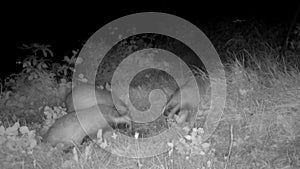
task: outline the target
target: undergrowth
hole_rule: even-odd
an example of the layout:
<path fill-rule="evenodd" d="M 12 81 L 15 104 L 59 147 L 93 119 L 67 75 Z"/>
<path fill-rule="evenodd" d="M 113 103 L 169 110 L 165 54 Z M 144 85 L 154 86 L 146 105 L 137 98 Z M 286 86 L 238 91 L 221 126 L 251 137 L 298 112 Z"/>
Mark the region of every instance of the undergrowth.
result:
<path fill-rule="evenodd" d="M 31 50 L 32 54 L 21 61 L 23 65 L 23 71 L 6 78 L 1 85 L 0 114 L 1 123 L 0 132 L 0 168 L 118 168 L 158 168 L 162 169 L 173 168 L 300 168 L 300 55 L 299 25 L 294 30 L 293 35 L 289 39 L 288 43 L 283 44 L 287 46 L 283 52 L 282 34 L 286 31 L 277 27 L 267 28 L 257 22 L 237 23 L 219 23 L 220 27 L 212 27 L 206 32 L 216 48 L 225 66 L 227 89 L 226 106 L 224 110 L 217 129 L 208 140 L 202 142 L 203 129 L 199 127 L 184 127 L 183 131 L 188 131 L 177 140 L 169 140 L 167 145 L 171 150 L 151 157 L 138 158 L 148 150 L 158 148 L 163 145 L 151 142 L 141 142 L 137 140 L 130 146 L 122 145 L 110 148 L 126 155 L 127 150 L 137 158 L 128 158 L 131 156 L 118 156 L 110 153 L 101 148 L 97 144 L 87 143 L 81 147 L 73 149 L 68 153 L 40 142 L 42 133 L 60 116 L 55 116 L 65 110 L 54 106 L 63 106 L 64 97 L 70 88 L 70 79 L 77 53 L 70 57 L 66 57 L 62 63 L 53 63 L 50 58 L 54 55 L 50 49 L 52 46 L 35 44 L 23 46 L 24 50 Z M 110 143 L 122 140 L 123 139 L 113 135 Z"/>

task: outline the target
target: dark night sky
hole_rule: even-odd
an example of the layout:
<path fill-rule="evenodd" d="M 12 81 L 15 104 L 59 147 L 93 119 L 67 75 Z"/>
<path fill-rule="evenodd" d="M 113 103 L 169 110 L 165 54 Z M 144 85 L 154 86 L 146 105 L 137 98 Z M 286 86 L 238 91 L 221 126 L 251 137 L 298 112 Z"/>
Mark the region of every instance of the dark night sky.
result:
<path fill-rule="evenodd" d="M 2 39 L 5 43 L 2 55 L 6 59 L 1 61 L 1 78 L 4 74 L 8 75 L 13 71 L 3 67 L 8 64 L 13 69 L 17 52 L 16 48 L 23 43 L 29 44 L 35 42 L 49 44 L 53 46 L 54 52 L 58 55 L 62 55 L 67 51 L 74 49 L 80 40 L 86 40 L 95 32 L 105 24 L 113 20 L 126 15 L 138 12 L 163 12 L 177 15 L 197 25 L 217 21 L 223 18 L 242 19 L 251 19 L 256 18 L 262 20 L 267 23 L 274 23 L 285 22 L 289 23 L 292 19 L 300 2 L 294 1 L 271 2 L 264 4 L 261 2 L 249 1 L 239 1 L 235 3 L 224 2 L 220 4 L 218 1 L 214 2 L 199 4 L 193 4 L 181 2 L 162 3 L 162 0 L 159 4 L 151 1 L 140 1 L 135 4 L 142 4 L 144 7 L 137 7 L 125 3 L 121 4 L 116 3 L 98 5 L 92 4 L 79 4 L 75 7 L 68 5 L 48 4 L 36 6 L 29 4 L 18 4 L 19 7 L 14 6 L 8 10 L 1 16 L 4 29 Z"/>

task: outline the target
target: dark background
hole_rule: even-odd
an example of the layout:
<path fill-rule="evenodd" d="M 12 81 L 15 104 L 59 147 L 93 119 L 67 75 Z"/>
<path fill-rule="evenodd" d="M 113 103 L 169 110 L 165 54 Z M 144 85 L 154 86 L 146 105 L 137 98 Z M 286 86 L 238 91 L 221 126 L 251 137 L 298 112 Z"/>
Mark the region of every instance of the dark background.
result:
<path fill-rule="evenodd" d="M 168 2 L 140 1 L 133 3 L 112 1 L 109 3 L 103 3 L 100 1 L 96 4 L 79 3 L 75 5 L 73 1 L 68 4 L 53 4 L 50 2 L 40 1 L 32 4 L 23 4 L 17 3 L 3 6 L 2 17 L 2 38 L 1 71 L 0 77 L 2 78 L 16 72 L 16 67 L 15 65 L 16 57 L 22 55 L 22 52 L 16 48 L 24 44 L 36 43 L 45 44 L 51 44 L 55 56 L 63 56 L 69 54 L 71 50 L 80 47 L 80 42 L 87 40 L 90 36 L 104 25 L 122 16 L 139 12 L 163 12 L 173 14 L 183 18 L 199 26 L 220 21 L 226 19 L 253 19 L 262 21 L 267 25 L 271 25 L 279 23 L 290 23 L 296 13 L 299 3 L 298 1 L 285 1 L 277 2 L 273 1 L 267 2 L 260 1 L 256 2 L 255 1 L 219 2 L 218 1 L 212 2 L 189 3 L 185 1 L 177 2 Z"/>

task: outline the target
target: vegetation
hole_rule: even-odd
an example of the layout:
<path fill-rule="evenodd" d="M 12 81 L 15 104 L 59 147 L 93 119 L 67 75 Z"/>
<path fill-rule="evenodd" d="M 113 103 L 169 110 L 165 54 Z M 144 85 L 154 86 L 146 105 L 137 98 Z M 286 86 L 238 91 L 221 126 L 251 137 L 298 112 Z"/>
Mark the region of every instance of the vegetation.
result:
<path fill-rule="evenodd" d="M 173 140 L 168 140 L 168 144 L 164 145 L 157 143 L 138 141 L 126 144 L 122 141 L 123 137 L 112 135 L 107 142 L 98 139 L 96 143 L 87 142 L 83 145 L 67 151 L 58 146 L 54 148 L 42 142 L 41 137 L 55 120 L 66 113 L 63 107 L 64 97 L 70 88 L 73 69 L 78 52 L 73 52 L 73 56 L 64 58 L 64 62 L 56 63 L 51 59 L 53 55 L 50 45 L 32 44 L 23 46 L 24 51 L 29 49 L 32 53 L 20 62 L 23 66 L 23 71 L 6 78 L 1 85 L 0 110 L 0 150 L 0 168 L 119 168 L 156 168 L 160 169 L 195 168 L 282 168 L 300 168 L 300 25 L 296 26 L 288 38 L 284 38 L 287 31 L 280 26 L 268 28 L 261 24 L 253 21 L 225 22 L 204 28 L 204 32 L 211 40 L 218 52 L 225 67 L 227 87 L 226 105 L 216 130 L 208 140 L 203 141 L 203 116 L 197 116 L 196 124 L 192 126 L 188 125 L 184 127 L 171 123 L 180 137 Z M 170 150 L 149 158 L 145 152 L 149 151 L 158 146 L 167 146 Z M 111 150 L 125 156 L 120 156 L 106 152 L 104 148 Z M 109 67 L 103 66 L 100 71 L 109 72 Z M 152 131 L 144 128 L 150 136 Z M 135 157 L 145 157 L 143 158 L 131 158 L 133 153 Z M 89 64 L 93 64 L 94 60 L 90 60 Z M 209 102 L 210 95 L 207 96 Z"/>

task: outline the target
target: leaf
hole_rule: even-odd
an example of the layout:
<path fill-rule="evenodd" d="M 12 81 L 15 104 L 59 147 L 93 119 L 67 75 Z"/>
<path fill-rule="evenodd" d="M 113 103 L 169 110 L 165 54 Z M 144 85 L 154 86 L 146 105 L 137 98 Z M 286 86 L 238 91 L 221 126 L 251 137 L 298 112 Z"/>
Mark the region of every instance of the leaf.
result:
<path fill-rule="evenodd" d="M 47 52 L 44 48 L 42 51 L 43 52 L 43 56 L 46 57 L 47 57 Z"/>
<path fill-rule="evenodd" d="M 8 135 L 12 135 L 16 136 L 18 134 L 18 130 L 20 126 L 19 122 L 16 122 L 13 126 L 6 129 L 6 134 Z"/>
<path fill-rule="evenodd" d="M 102 139 L 102 134 L 103 136 L 102 129 L 99 129 L 97 133 L 97 137 L 98 139 Z"/>
<path fill-rule="evenodd" d="M 33 149 L 37 144 L 37 141 L 34 139 L 30 139 L 29 142 L 29 149 Z"/>
<path fill-rule="evenodd" d="M 27 126 L 22 126 L 21 128 L 20 126 L 20 131 L 24 136 L 24 134 L 28 134 L 29 132 L 29 130 Z"/>

